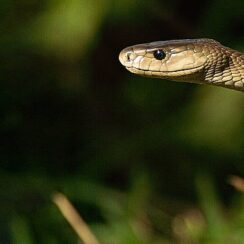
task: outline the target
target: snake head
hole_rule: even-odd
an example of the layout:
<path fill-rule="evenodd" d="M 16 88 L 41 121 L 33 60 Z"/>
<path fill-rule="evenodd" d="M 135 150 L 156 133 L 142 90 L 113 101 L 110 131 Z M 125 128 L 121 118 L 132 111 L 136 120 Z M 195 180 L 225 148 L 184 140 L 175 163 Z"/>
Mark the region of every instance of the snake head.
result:
<path fill-rule="evenodd" d="M 187 39 L 185 40 L 161 41 L 135 45 L 126 48 L 121 51 L 119 55 L 119 59 L 122 65 L 131 72 L 140 75 L 165 79 L 198 83 L 204 83 L 205 68 L 206 68 L 209 61 L 208 58 L 211 54 L 212 46 L 221 44 L 211 39 Z M 208 46 L 211 45 L 211 48 Z"/>

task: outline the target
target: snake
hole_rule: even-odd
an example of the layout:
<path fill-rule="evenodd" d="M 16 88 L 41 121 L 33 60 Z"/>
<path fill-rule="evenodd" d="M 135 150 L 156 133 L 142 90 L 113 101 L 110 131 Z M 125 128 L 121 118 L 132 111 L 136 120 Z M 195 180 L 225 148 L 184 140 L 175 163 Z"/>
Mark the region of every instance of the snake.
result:
<path fill-rule="evenodd" d="M 162 41 L 159 41 L 135 45 L 124 48 L 119 55 L 119 61 L 126 69 L 135 74 L 150 77 L 176 81 L 203 84 L 207 84 L 219 86 L 244 92 L 244 54 L 240 52 L 225 46 L 219 42 L 212 39 L 202 38 L 200 39 L 189 39 Z"/>

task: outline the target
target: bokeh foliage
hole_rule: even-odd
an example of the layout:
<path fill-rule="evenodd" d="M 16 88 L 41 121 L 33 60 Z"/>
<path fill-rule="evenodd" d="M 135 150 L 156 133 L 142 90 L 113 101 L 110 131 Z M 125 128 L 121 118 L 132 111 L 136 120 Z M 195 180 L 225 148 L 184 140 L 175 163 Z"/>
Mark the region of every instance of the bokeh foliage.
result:
<path fill-rule="evenodd" d="M 215 87 L 209 87 L 138 77 L 128 73 L 118 62 L 118 55 L 121 49 L 132 44 L 158 40 L 205 37 L 217 39 L 224 44 L 244 52 L 243 17 L 244 2 L 240 0 L 228 1 L 219 0 L 195 2 L 190 0 L 152 1 L 78 0 L 1 0 L 0 45 L 1 56 L 0 65 L 0 136 L 1 140 L 0 153 L 0 226 L 0 243 L 77 243 L 77 237 L 51 201 L 51 195 L 56 191 L 61 191 L 70 199 L 102 243 L 244 243 L 244 196 L 226 183 L 230 174 L 244 176 L 244 97 L 242 93 Z"/>

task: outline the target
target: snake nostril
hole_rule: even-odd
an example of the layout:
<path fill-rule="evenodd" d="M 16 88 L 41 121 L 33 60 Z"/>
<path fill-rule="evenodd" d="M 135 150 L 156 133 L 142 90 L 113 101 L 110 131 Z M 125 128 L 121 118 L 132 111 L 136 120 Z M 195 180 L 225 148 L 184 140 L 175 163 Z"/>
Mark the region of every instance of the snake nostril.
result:
<path fill-rule="evenodd" d="M 134 60 L 136 56 L 132 50 L 130 49 L 132 48 L 126 48 L 122 50 L 119 55 L 119 59 L 120 61 L 124 66 L 131 65 L 131 64 Z"/>
<path fill-rule="evenodd" d="M 132 53 L 131 52 L 127 52 L 126 55 L 126 61 L 129 62 L 131 61 L 131 57 Z"/>

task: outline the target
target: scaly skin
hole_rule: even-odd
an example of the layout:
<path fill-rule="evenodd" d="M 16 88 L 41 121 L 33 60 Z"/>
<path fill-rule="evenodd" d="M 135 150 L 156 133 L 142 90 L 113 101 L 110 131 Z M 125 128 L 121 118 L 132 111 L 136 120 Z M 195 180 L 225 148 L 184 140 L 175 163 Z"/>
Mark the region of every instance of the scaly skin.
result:
<path fill-rule="evenodd" d="M 210 84 L 224 87 L 240 91 L 244 91 L 244 54 L 224 46 L 212 39 L 188 39 L 184 40 L 161 41 L 136 45 L 125 48 L 120 52 L 119 59 L 122 65 L 126 67 L 131 72 L 140 75 L 178 81 L 205 84 Z M 166 56 L 161 60 L 155 59 L 154 52 L 157 50 L 162 50 Z"/>

